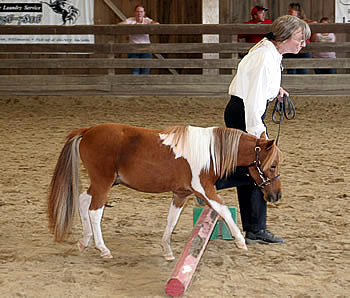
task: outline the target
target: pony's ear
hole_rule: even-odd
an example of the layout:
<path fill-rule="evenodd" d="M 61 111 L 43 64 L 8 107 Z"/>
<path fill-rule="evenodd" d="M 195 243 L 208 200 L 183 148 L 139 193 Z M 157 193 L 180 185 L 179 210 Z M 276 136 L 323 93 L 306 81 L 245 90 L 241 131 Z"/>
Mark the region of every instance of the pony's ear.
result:
<path fill-rule="evenodd" d="M 265 140 L 266 140 L 266 136 L 265 131 L 263 131 L 260 136 L 260 139 Z"/>
<path fill-rule="evenodd" d="M 266 148 L 267 151 L 271 149 L 275 142 L 275 140 L 271 139 L 269 139 L 268 141 L 267 139 Z"/>

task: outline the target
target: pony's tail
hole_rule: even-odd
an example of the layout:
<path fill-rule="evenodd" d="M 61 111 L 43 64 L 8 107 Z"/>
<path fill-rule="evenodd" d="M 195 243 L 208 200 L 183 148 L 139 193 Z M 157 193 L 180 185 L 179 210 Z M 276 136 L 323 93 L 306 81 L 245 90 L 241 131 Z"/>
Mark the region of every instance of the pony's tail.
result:
<path fill-rule="evenodd" d="M 59 156 L 49 188 L 48 205 L 48 217 L 50 230 L 54 233 L 56 241 L 63 241 L 68 233 L 71 231 L 73 219 L 77 208 L 77 201 L 79 194 L 79 163 L 80 159 L 79 150 L 79 143 L 82 136 L 87 129 L 81 129 L 72 132 L 67 136 L 67 140 Z"/>

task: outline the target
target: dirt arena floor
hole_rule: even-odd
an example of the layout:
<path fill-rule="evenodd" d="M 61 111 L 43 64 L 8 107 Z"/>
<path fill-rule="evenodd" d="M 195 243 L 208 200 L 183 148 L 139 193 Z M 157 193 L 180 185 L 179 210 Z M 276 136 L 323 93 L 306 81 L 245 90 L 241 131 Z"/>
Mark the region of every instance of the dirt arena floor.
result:
<path fill-rule="evenodd" d="M 48 184 L 66 135 L 70 130 L 107 122 L 118 122 L 150 128 L 162 128 L 179 124 L 189 124 L 199 126 L 223 126 L 223 112 L 228 98 L 154 97 L 53 97 L 1 97 L 0 105 L 0 297 L 166 297 L 165 286 L 176 263 L 164 261 L 161 255 L 160 241 L 164 230 L 171 194 L 149 194 L 136 192 L 121 186 L 113 188 L 110 194 L 109 207 L 105 209 L 102 227 L 106 244 L 114 255 L 113 259 L 101 259 L 97 250 L 92 247 L 81 253 L 77 249 L 76 243 L 82 233 L 78 214 L 71 236 L 63 243 L 55 243 L 48 230 L 46 208 Z M 350 139 L 350 97 L 293 97 L 297 113 L 296 120 L 283 122 L 280 141 L 283 158 L 281 173 L 283 184 L 283 200 L 276 205 L 268 205 L 268 227 L 274 234 L 285 237 L 286 245 L 250 246 L 248 251 L 237 250 L 232 241 L 210 241 L 185 297 L 350 297 Z M 192 209 L 196 201 L 191 197 L 173 234 L 172 245 L 178 259 L 192 230 Z M 228 206 L 237 206 L 236 189 L 219 191 Z M 271 108 L 267 122 L 271 138 L 276 136 L 278 125 L 271 123 Z M 85 190 L 88 184 L 86 173 L 81 170 L 82 189 Z"/>

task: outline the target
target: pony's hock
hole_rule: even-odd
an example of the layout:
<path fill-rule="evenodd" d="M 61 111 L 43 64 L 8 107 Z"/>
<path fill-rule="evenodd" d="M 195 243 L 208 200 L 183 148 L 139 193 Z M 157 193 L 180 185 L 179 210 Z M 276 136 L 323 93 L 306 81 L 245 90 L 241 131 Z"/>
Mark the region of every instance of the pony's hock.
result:
<path fill-rule="evenodd" d="M 225 222 L 222 218 L 219 218 L 214 228 L 209 240 L 216 240 L 220 239 L 225 240 L 232 240 L 235 238 L 233 238 L 229 229 Z M 193 210 L 193 223 L 195 226 L 197 222 L 204 208 L 205 207 L 194 207 Z M 236 207 L 228 207 L 235 223 L 237 223 L 237 211 Z"/>

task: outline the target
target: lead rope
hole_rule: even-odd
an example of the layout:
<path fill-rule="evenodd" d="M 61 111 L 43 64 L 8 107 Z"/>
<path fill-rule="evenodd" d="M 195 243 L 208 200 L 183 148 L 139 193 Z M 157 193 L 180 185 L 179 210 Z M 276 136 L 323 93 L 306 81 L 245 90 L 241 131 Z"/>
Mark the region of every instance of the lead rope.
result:
<path fill-rule="evenodd" d="M 281 125 L 283 120 L 283 115 L 287 120 L 291 120 L 295 119 L 296 115 L 295 107 L 292 101 L 289 96 L 285 95 L 284 94 L 282 102 L 278 101 L 280 100 L 276 100 L 274 108 L 272 114 L 272 121 L 277 124 L 279 124 L 278 132 L 276 140 L 276 145 L 278 145 L 279 138 L 280 134 Z M 276 120 L 276 113 L 280 114 L 279 120 Z"/>

